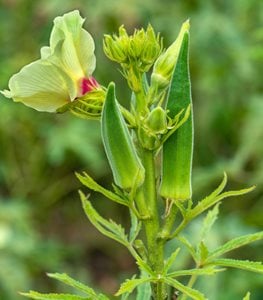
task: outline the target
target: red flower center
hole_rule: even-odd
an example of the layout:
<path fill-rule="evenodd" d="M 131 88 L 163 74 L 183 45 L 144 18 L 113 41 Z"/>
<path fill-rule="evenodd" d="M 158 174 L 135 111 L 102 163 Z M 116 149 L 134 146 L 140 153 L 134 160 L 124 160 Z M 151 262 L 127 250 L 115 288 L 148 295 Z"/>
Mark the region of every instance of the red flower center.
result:
<path fill-rule="evenodd" d="M 99 86 L 98 82 L 96 81 L 94 77 L 90 76 L 92 77 L 86 78 L 81 79 L 81 87 L 80 85 L 81 91 L 81 95 L 85 95 L 87 93 L 91 91 Z"/>

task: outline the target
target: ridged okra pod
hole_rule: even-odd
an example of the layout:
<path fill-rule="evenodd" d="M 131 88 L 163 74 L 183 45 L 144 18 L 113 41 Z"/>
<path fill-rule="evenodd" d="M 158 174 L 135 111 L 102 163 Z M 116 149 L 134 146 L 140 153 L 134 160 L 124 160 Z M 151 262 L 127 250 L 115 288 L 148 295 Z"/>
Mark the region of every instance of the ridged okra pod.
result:
<path fill-rule="evenodd" d="M 136 152 L 136 150 L 127 126 L 121 112 L 115 96 L 115 86 L 112 82 L 108 88 L 102 114 L 102 138 L 105 150 L 113 175 L 115 183 L 120 187 L 124 189 L 131 189 L 135 185 L 139 186 L 144 180 L 144 169 Z"/>
<path fill-rule="evenodd" d="M 162 177 L 160 191 L 161 196 L 176 200 L 185 200 L 191 198 L 192 195 L 191 180 L 193 146 L 193 120 L 192 109 L 191 90 L 189 72 L 189 53 L 188 49 L 189 41 L 189 33 L 186 31 L 182 42 L 178 59 L 174 69 L 169 90 L 167 104 L 168 115 L 172 118 L 180 111 L 187 108 L 190 104 L 191 110 L 191 114 L 185 123 L 175 131 L 163 145 L 162 172 Z"/>

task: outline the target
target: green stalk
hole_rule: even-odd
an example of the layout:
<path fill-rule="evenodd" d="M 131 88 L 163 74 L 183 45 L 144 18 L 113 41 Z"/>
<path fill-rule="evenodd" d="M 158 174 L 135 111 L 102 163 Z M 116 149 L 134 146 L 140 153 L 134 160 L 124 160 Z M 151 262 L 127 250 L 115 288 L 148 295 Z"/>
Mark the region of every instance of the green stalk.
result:
<path fill-rule="evenodd" d="M 142 163 L 145 169 L 145 180 L 138 193 L 137 203 L 139 207 L 141 215 L 147 215 L 150 217 L 144 221 L 144 225 L 147 244 L 148 256 L 148 262 L 151 267 L 157 274 L 161 274 L 163 269 L 164 261 L 164 245 L 163 241 L 157 238 L 159 233 L 160 227 L 159 216 L 157 202 L 157 196 L 155 176 L 155 162 L 154 155 L 153 151 L 142 149 L 140 151 Z M 161 282 L 157 282 L 152 284 L 153 293 L 154 299 L 161 300 L 165 299 L 166 292 L 165 289 L 165 285 Z"/>
<path fill-rule="evenodd" d="M 170 237 L 172 229 L 173 229 L 175 220 L 178 210 L 177 206 L 173 203 L 167 214 L 165 217 L 163 226 L 158 237 L 164 241 L 170 240 Z M 171 200 L 169 201 L 174 201 L 172 200 Z"/>

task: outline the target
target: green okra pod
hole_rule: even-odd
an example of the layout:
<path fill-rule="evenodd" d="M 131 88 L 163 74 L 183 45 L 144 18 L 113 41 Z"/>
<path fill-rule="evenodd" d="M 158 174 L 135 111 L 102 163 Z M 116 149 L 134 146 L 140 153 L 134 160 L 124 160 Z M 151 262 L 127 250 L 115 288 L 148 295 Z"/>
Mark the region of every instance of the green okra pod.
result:
<path fill-rule="evenodd" d="M 187 31 L 184 35 L 178 59 L 173 73 L 166 107 L 169 112 L 169 115 L 172 119 L 180 110 L 185 109 L 190 105 L 191 109 L 190 115 L 186 122 L 174 132 L 164 144 L 163 147 L 162 170 L 162 177 L 160 191 L 161 196 L 176 200 L 183 200 L 190 199 L 192 195 L 191 180 L 193 145 L 193 121 L 192 108 L 191 91 L 188 62 L 189 58 L 188 48 L 189 42 L 189 34 Z"/>
<path fill-rule="evenodd" d="M 122 115 L 117 101 L 115 95 L 115 85 L 110 82 L 102 114 L 102 137 L 105 150 L 113 175 L 115 183 L 122 188 L 126 189 L 130 189 L 136 185 L 138 186 L 144 181 L 144 169 L 136 152 L 136 150 L 127 126 Z"/>

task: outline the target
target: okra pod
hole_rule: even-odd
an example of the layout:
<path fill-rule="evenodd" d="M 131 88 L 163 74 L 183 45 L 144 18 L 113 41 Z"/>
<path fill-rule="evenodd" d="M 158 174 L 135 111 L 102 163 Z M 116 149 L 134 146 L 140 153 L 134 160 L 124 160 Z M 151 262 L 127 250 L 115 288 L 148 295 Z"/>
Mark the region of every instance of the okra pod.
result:
<path fill-rule="evenodd" d="M 135 185 L 139 186 L 144 180 L 144 169 L 136 152 L 136 150 L 127 126 L 121 112 L 115 96 L 115 86 L 112 82 L 108 88 L 102 114 L 102 138 L 105 150 L 113 175 L 115 183 L 123 189 L 131 189 Z"/>
<path fill-rule="evenodd" d="M 188 63 L 189 59 L 188 47 L 189 43 L 189 34 L 186 32 L 183 39 L 179 55 L 172 77 L 168 96 L 167 105 L 168 115 L 172 118 L 181 110 L 187 108 L 190 104 L 191 110 L 190 115 L 186 122 L 173 133 L 163 145 L 162 168 L 160 191 L 161 196 L 176 200 L 183 200 L 190 199 L 192 195 L 191 179 L 192 167 L 193 143 L 193 120 L 192 109 L 191 90 L 189 72 L 189 67 Z"/>

